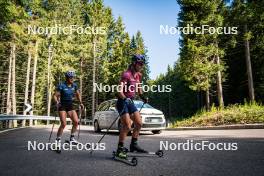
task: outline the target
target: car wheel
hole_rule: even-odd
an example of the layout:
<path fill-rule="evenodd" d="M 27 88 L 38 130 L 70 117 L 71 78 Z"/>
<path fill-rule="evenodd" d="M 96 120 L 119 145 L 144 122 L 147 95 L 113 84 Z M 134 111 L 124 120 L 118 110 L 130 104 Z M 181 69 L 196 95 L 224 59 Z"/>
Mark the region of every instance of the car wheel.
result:
<path fill-rule="evenodd" d="M 98 122 L 97 119 L 94 123 L 94 131 L 97 132 L 101 132 L 101 130 Z"/>
<path fill-rule="evenodd" d="M 153 130 L 152 133 L 155 134 L 160 134 L 161 132 L 161 130 Z"/>

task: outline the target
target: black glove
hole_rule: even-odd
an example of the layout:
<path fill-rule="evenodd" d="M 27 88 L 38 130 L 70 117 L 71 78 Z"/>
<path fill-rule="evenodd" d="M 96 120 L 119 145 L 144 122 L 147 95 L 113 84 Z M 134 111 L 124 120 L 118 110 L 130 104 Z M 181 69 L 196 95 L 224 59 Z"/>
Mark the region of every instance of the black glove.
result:
<path fill-rule="evenodd" d="M 149 101 L 148 97 L 145 97 L 145 96 L 141 94 L 142 95 L 139 95 L 142 100 L 145 104 L 149 102 Z"/>

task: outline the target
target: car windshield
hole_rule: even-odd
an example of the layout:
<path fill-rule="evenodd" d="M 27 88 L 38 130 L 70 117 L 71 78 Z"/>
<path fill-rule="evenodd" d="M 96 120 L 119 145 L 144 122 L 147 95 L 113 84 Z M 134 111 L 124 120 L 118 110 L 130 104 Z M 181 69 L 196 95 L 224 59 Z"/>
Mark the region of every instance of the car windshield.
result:
<path fill-rule="evenodd" d="M 134 101 L 134 105 L 135 103 L 136 108 L 140 109 L 142 107 L 143 103 L 142 101 Z M 154 109 L 151 105 L 147 104 L 146 105 L 145 103 L 143 108 L 149 108 Z"/>

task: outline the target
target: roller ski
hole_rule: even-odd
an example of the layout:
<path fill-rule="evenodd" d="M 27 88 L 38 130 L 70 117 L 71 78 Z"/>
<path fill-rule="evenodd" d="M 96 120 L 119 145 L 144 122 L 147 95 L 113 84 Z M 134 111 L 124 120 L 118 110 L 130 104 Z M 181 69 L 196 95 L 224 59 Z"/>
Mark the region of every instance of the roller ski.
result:
<path fill-rule="evenodd" d="M 113 151 L 113 156 L 112 158 L 117 161 L 119 161 L 131 166 L 136 166 L 137 164 L 137 159 L 136 157 L 132 157 L 128 156 L 126 151 L 128 150 L 124 148 L 118 148 L 118 150 L 117 151 Z"/>
<path fill-rule="evenodd" d="M 126 149 L 127 155 L 133 157 L 131 156 L 141 157 L 154 156 L 163 157 L 164 154 L 162 150 L 157 150 L 159 151 L 153 152 L 147 151 L 139 147 L 138 144 L 131 144 L 130 147 L 130 151 L 127 150 L 129 149 Z"/>

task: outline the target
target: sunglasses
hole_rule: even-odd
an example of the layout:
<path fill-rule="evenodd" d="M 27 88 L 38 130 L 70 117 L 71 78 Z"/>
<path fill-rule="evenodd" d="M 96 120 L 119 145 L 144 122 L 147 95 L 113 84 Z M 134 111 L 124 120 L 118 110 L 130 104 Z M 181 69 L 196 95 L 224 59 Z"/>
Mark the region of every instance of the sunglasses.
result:
<path fill-rule="evenodd" d="M 136 62 L 137 65 L 142 66 L 145 64 L 141 62 Z"/>

